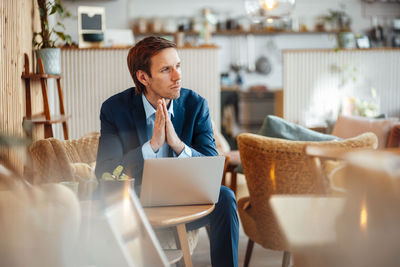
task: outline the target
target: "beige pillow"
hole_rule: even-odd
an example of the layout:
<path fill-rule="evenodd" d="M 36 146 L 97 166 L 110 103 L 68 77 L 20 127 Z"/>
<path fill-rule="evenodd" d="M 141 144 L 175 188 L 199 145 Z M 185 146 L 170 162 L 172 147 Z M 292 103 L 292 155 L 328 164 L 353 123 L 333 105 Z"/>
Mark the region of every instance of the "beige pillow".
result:
<path fill-rule="evenodd" d="M 400 120 L 397 118 L 377 119 L 361 117 L 339 116 L 333 128 L 332 135 L 345 139 L 354 137 L 366 132 L 372 132 L 377 135 L 378 141 L 378 148 L 385 148 L 390 131 L 394 124 Z"/>

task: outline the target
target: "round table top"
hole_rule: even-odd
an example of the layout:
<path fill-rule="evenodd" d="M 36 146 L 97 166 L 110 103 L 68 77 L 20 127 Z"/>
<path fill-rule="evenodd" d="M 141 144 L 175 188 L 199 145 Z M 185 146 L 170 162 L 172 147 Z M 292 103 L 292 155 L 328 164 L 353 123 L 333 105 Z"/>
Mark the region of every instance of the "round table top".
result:
<path fill-rule="evenodd" d="M 154 227 L 167 227 L 191 222 L 198 219 L 203 217 L 211 213 L 215 207 L 214 203 L 207 205 L 196 205 L 176 206 L 152 207 L 144 208 L 145 213 L 150 223 Z"/>

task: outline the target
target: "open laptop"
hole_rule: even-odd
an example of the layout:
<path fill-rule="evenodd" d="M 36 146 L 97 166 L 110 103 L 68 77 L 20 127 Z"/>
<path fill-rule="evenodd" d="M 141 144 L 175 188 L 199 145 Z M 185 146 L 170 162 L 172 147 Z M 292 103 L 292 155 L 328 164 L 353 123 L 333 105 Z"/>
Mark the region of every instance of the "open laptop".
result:
<path fill-rule="evenodd" d="M 165 158 L 145 159 L 144 166 L 141 191 L 140 196 L 140 201 L 144 207 L 159 206 L 188 205 L 211 204 L 218 201 L 225 160 L 225 156 L 214 156 L 210 157 L 172 158 Z"/>

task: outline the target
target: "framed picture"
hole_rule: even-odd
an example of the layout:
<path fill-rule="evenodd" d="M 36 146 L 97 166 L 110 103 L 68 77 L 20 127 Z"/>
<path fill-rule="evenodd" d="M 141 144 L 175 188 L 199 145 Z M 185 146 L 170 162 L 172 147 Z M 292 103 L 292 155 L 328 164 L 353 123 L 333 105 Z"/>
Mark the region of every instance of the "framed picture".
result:
<path fill-rule="evenodd" d="M 105 19 L 105 7 L 96 7 L 78 6 L 78 23 L 79 45 L 80 48 L 91 47 L 95 47 L 104 46 Z"/>
<path fill-rule="evenodd" d="M 370 48 L 370 42 L 368 36 L 357 36 L 356 41 L 357 47 L 360 48 L 364 49 L 366 48 Z"/>

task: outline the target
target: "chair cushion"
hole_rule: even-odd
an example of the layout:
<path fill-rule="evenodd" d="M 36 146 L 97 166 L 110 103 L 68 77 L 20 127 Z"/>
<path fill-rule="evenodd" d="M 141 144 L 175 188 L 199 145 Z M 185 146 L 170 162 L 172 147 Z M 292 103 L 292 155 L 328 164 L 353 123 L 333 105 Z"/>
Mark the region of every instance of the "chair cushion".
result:
<path fill-rule="evenodd" d="M 332 135 L 324 134 L 306 128 L 300 125 L 293 123 L 287 121 L 283 119 L 276 116 L 268 115 L 265 119 L 261 128 L 259 134 L 264 136 L 278 138 L 295 141 L 329 141 L 337 139 L 342 139 Z"/>
<path fill-rule="evenodd" d="M 387 142 L 390 131 L 394 124 L 395 124 L 399 121 L 398 118 L 377 119 L 373 118 L 369 118 L 353 116 L 339 116 L 334 126 L 332 134 L 344 139 L 351 138 L 366 132 L 372 132 L 377 135 L 378 141 L 378 148 L 382 148 L 386 147 Z"/>
<path fill-rule="evenodd" d="M 306 128 L 300 125 L 295 124 L 273 115 L 268 115 L 265 119 L 261 128 L 259 134 L 264 136 L 269 137 L 284 139 L 294 141 L 321 141 L 342 140 L 334 135 L 323 134 Z M 243 173 L 243 170 L 241 164 L 235 169 L 235 172 Z"/>

